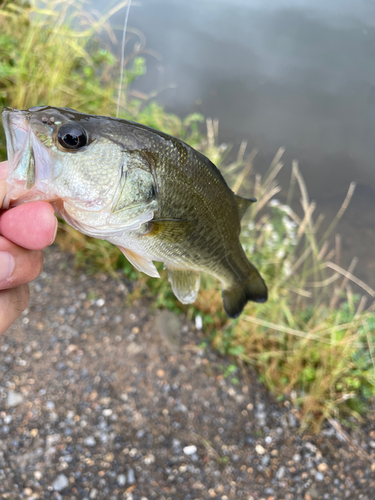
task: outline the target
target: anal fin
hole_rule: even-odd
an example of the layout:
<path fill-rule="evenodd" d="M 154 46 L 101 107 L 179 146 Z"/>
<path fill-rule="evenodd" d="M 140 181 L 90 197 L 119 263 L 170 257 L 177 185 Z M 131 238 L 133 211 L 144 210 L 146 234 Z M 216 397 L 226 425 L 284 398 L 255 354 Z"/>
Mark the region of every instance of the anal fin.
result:
<path fill-rule="evenodd" d="M 181 303 L 186 304 L 192 303 L 196 300 L 198 293 L 200 285 L 200 273 L 195 271 L 170 268 L 168 266 L 168 279 L 172 286 L 172 289 L 175 295 Z"/>
<path fill-rule="evenodd" d="M 157 270 L 151 259 L 142 256 L 130 250 L 123 247 L 119 246 L 119 248 L 132 265 L 138 270 L 152 277 L 160 278 L 159 272 Z"/>

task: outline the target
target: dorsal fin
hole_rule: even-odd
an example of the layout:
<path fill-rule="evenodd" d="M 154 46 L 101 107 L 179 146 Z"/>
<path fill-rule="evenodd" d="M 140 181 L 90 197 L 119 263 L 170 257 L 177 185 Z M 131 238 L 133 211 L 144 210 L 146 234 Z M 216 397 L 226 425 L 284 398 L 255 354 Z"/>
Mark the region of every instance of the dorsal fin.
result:
<path fill-rule="evenodd" d="M 255 198 L 246 199 L 235 194 L 235 198 L 238 208 L 240 220 L 242 219 L 247 210 L 251 204 L 257 201 Z"/>

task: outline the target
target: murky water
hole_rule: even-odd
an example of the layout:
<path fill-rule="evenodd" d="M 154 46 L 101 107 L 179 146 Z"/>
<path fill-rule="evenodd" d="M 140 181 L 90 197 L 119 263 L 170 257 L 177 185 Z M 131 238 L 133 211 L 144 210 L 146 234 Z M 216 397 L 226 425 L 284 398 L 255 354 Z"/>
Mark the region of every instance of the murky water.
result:
<path fill-rule="evenodd" d="M 141 30 L 147 38 L 148 45 L 162 56 L 162 63 L 150 58 L 147 75 L 138 83 L 138 88 L 147 91 L 160 89 L 158 99 L 170 110 L 182 115 L 198 109 L 206 116 L 218 118 L 220 122 L 220 140 L 237 144 L 243 139 L 249 140 L 249 150 L 256 146 L 260 151 L 255 163 L 257 171 L 264 170 L 279 147 L 286 146 L 285 163 L 289 166 L 292 158 L 298 159 L 311 196 L 318 202 L 318 208 L 331 217 L 339 207 L 352 180 L 357 181 L 357 188 L 348 212 L 337 229 L 343 235 L 343 264 L 347 264 L 355 254 L 360 258 L 357 275 L 375 287 L 375 3 L 370 0 L 244 0 L 142 0 L 141 5 L 132 7 L 128 24 Z M 282 183 L 287 188 L 289 171 L 287 167 Z M 124 18 L 118 17 L 118 25 L 122 24 Z"/>

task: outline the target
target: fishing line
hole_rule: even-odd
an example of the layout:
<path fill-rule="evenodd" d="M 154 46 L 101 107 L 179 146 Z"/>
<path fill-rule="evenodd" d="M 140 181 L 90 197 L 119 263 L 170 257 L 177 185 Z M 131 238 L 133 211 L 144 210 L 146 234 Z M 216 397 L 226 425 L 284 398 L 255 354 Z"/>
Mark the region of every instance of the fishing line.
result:
<path fill-rule="evenodd" d="M 123 32 L 122 46 L 121 61 L 121 65 L 120 78 L 118 94 L 117 107 L 116 116 L 118 119 L 120 105 L 120 101 L 122 86 L 123 77 L 124 63 L 125 41 L 126 32 L 129 14 L 131 4 L 131 0 L 128 0 L 127 8 L 126 12 L 125 17 Z"/>

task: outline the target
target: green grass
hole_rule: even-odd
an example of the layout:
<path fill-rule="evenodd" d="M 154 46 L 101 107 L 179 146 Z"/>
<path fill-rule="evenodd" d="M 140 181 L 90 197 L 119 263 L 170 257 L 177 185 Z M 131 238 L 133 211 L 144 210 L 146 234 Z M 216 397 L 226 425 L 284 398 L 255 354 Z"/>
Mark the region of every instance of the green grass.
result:
<path fill-rule="evenodd" d="M 33 106 L 46 105 L 68 107 L 89 113 L 116 116 L 117 94 L 120 69 L 118 59 L 108 46 L 99 41 L 98 35 L 106 34 L 111 42 L 118 45 L 109 21 L 112 15 L 125 6 L 127 2 L 120 2 L 104 16 L 99 18 L 83 9 L 86 3 L 82 0 L 56 0 L 36 1 L 27 2 L 6 1 L 0 4 L 0 105 L 23 109 Z M 145 41 L 140 35 L 129 30 L 129 39 L 136 48 L 126 57 L 120 112 L 119 117 L 140 121 L 150 126 L 161 129 L 173 135 L 181 136 L 194 142 L 199 138 L 197 123 L 203 119 L 199 114 L 189 115 L 184 121 L 172 114 L 165 113 L 162 107 L 149 96 L 145 95 L 135 98 L 127 90 L 129 84 L 145 73 Z M 0 137 L 0 159 L 5 157 L 5 140 L 3 130 Z"/>
<path fill-rule="evenodd" d="M 134 284 L 131 298 L 145 296 L 152 299 L 153 307 L 162 307 L 185 313 L 192 319 L 198 314 L 202 316 L 204 329 L 216 349 L 234 360 L 225 374 L 234 384 L 238 382 L 236 365 L 253 366 L 261 379 L 279 399 L 288 398 L 298 410 L 302 423 L 318 429 L 326 419 L 352 417 L 359 419 L 374 399 L 375 391 L 374 347 L 375 337 L 374 303 L 365 309 L 366 298 L 373 301 L 375 292 L 353 276 L 354 262 L 347 272 L 339 266 L 340 244 L 332 236 L 335 225 L 343 215 L 353 193 L 354 184 L 350 189 L 341 209 L 326 231 L 321 231 L 322 216 L 315 217 L 316 207 L 310 200 L 296 161 L 293 165 L 288 202 L 284 205 L 274 199 L 279 191 L 277 177 L 281 167 L 282 149 L 278 152 L 264 180 L 251 169 L 256 150 L 245 158 L 245 142 L 241 147 L 235 160 L 227 163 L 229 149 L 217 144 L 218 123 L 207 119 L 207 137 L 200 136 L 198 124 L 203 118 L 195 113 L 184 120 L 165 112 L 150 96 L 135 97 L 129 90 L 129 84 L 146 71 L 143 38 L 130 30 L 129 37 L 138 40 L 138 48 L 126 59 L 124 87 L 120 116 L 141 122 L 182 138 L 211 158 L 220 168 L 234 191 L 246 196 L 254 195 L 259 199 L 243 220 L 242 243 L 249 257 L 262 273 L 269 287 L 269 301 L 263 305 L 248 304 L 243 314 L 236 320 L 229 320 L 223 311 L 219 284 L 209 276 L 202 276 L 202 285 L 196 304 L 184 307 L 175 299 L 161 264 L 156 264 L 163 279 L 152 279 L 136 271 L 113 244 L 85 237 L 62 222 L 57 238 L 60 248 L 75 253 L 77 266 L 85 266 L 89 272 L 103 271 L 114 274 L 120 269 Z M 24 109 L 31 106 L 46 104 L 71 107 L 89 113 L 115 115 L 119 67 L 116 54 L 97 40 L 99 34 L 106 30 L 111 40 L 115 41 L 109 20 L 114 11 L 99 19 L 85 11 L 82 2 L 48 0 L 42 3 L 2 2 L 0 9 L 0 91 L 1 105 Z M 297 189 L 300 193 L 301 208 L 298 215 L 289 207 Z M 0 157 L 5 158 L 5 138 L 0 135 Z M 353 281 L 361 294 L 351 292 Z"/>

